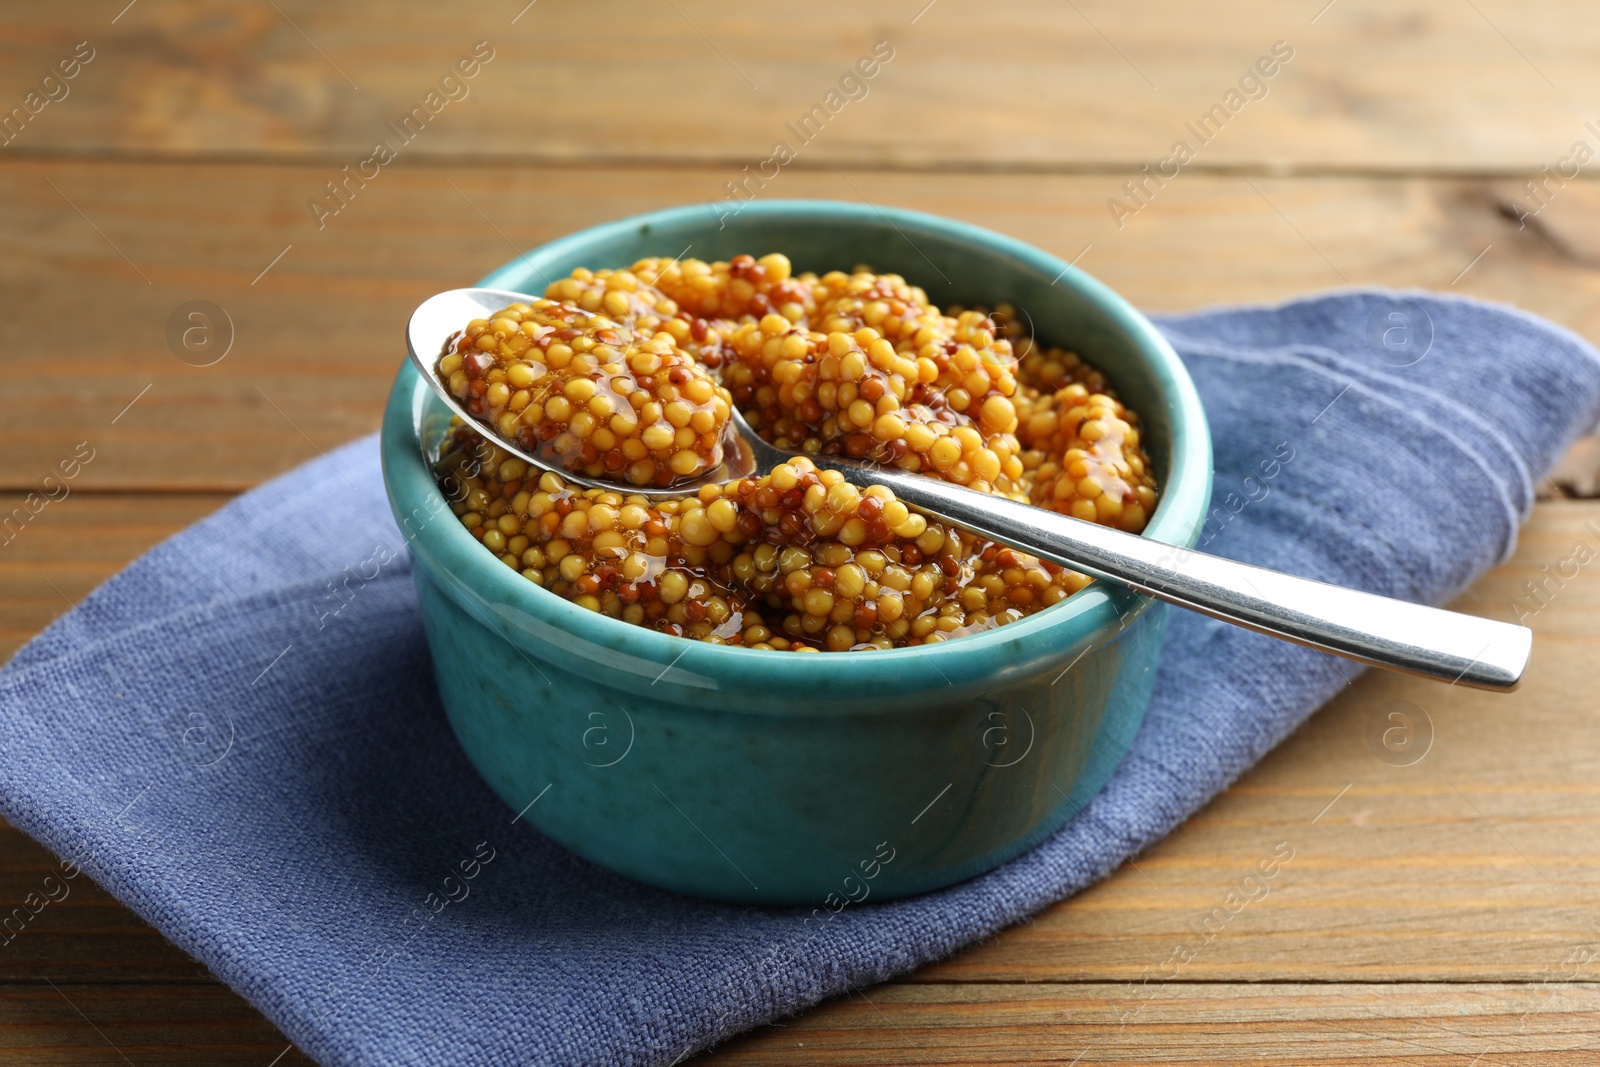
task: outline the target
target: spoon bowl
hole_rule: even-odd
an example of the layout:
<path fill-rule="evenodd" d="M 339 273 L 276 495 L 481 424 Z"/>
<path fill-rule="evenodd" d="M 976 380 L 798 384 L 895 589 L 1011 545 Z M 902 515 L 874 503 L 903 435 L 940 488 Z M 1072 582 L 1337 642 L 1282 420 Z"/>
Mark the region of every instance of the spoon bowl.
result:
<path fill-rule="evenodd" d="M 723 439 L 723 463 L 699 475 L 666 486 L 642 486 L 590 477 L 557 466 L 496 433 L 494 429 L 469 412 L 438 376 L 437 363 L 441 356 L 453 350 L 468 321 L 488 317 L 512 304 L 530 302 L 540 298 L 526 294 L 491 288 L 464 288 L 441 292 L 427 299 L 415 309 L 407 327 L 408 355 L 425 382 L 454 414 L 492 439 L 499 448 L 541 470 L 552 470 L 570 483 L 584 487 L 627 492 L 650 501 L 677 499 L 693 494 L 706 484 L 719 484 L 762 473 L 787 458 L 761 439 L 734 408 Z"/>

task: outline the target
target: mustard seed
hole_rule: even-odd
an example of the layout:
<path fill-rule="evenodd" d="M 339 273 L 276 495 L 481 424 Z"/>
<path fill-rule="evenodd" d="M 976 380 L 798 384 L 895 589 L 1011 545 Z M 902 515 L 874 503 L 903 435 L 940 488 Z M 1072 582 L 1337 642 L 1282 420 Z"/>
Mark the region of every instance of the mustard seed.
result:
<path fill-rule="evenodd" d="M 464 425 L 454 427 L 435 469 L 464 528 L 523 577 L 591 611 L 692 639 L 778 651 L 843 651 L 927 643 L 1007 624 L 1084 589 L 1091 579 L 930 520 L 878 485 L 863 492 L 801 457 L 760 476 L 703 488 L 692 497 L 652 502 L 628 492 L 628 484 L 669 486 L 720 463 L 721 432 L 735 404 L 766 439 L 804 453 L 842 454 L 883 462 L 1134 532 L 1142 531 L 1159 498 L 1135 414 L 1124 407 L 1102 374 L 1075 353 L 1027 337 L 1013 308 L 941 310 L 901 277 L 867 272 L 794 273 L 788 258 L 775 254 L 718 261 L 644 259 L 623 270 L 579 270 L 547 287 L 544 297 L 472 322 L 438 364 L 440 376 L 473 413 L 558 469 L 617 481 L 615 491 L 576 489 L 552 471 L 536 472 Z"/>

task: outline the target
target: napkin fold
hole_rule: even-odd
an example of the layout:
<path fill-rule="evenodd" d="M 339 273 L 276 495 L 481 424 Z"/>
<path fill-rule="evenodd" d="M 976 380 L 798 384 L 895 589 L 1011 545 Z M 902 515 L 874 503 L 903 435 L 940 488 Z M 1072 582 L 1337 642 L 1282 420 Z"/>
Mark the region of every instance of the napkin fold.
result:
<path fill-rule="evenodd" d="M 1083 812 L 1046 843 L 992 873 L 920 898 L 847 907 L 813 937 L 799 914 L 706 903 L 638 885 L 573 856 L 516 819 L 480 781 L 455 744 L 436 697 L 403 543 L 384 499 L 375 438 L 366 437 L 260 487 L 149 552 L 23 648 L 0 673 L 0 813 L 74 863 L 252 1002 L 322 1064 L 667 1064 L 743 1029 L 951 953 L 1093 883 L 1173 829 L 1295 728 L 1354 675 L 1351 664 L 1184 612 L 1175 612 L 1148 715 L 1126 763 Z M 1575 335 L 1512 309 L 1433 295 L 1351 290 L 1270 307 L 1231 308 L 1156 318 L 1198 382 L 1216 442 L 1216 490 L 1201 547 L 1256 564 L 1417 601 L 1444 602 L 1511 551 L 1538 479 L 1600 413 L 1600 355 Z"/>

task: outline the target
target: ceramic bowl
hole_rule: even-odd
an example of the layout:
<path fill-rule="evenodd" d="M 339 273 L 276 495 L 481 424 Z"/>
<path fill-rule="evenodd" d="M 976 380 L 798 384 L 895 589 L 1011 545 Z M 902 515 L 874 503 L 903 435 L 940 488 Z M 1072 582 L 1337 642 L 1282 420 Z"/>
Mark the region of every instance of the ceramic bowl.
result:
<path fill-rule="evenodd" d="M 454 519 L 427 466 L 449 417 L 408 365 L 397 377 L 382 426 L 382 455 L 389 500 L 406 536 L 440 697 L 460 744 L 491 788 L 528 824 L 583 857 L 635 879 L 672 890 L 727 901 L 836 909 L 848 901 L 891 899 L 943 887 L 992 868 L 1045 839 L 1101 788 L 1126 753 L 1144 715 L 1164 637 L 1166 606 L 1102 581 L 1018 623 L 930 646 L 884 651 L 799 655 L 704 644 L 588 612 L 526 581 L 483 549 Z M 648 255 L 717 259 L 782 250 L 800 270 L 850 269 L 859 264 L 904 275 L 940 305 L 1009 303 L 1024 310 L 1041 340 L 1074 348 L 1105 373 L 1141 420 L 1162 496 L 1144 535 L 1165 543 L 1190 547 L 1210 498 L 1211 450 L 1204 414 L 1192 382 L 1170 346 L 1135 308 L 1083 272 L 1023 242 L 964 223 L 909 211 L 821 201 L 759 201 L 722 220 L 703 204 L 603 224 L 547 244 L 490 274 L 479 284 L 534 294 L 577 267 L 622 267 Z"/>

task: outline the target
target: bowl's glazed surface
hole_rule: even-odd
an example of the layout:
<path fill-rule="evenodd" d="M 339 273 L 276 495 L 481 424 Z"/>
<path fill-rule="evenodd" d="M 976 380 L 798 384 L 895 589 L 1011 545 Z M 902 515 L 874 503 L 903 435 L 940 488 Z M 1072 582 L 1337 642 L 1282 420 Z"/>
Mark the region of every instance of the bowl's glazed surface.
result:
<path fill-rule="evenodd" d="M 521 818 L 580 855 L 633 878 L 686 893 L 732 901 L 840 908 L 848 900 L 887 899 L 941 887 L 996 866 L 1051 834 L 1101 787 L 1123 757 L 1143 718 L 1162 644 L 1167 608 L 1100 581 L 1055 606 L 996 630 L 905 650 L 799 655 L 712 645 L 673 637 L 590 612 L 535 586 L 497 560 L 460 526 L 430 475 L 427 460 L 448 424 L 448 413 L 407 364 L 397 378 L 382 427 L 383 464 L 391 505 L 406 535 L 440 694 L 456 735 L 486 781 Z M 1144 318 L 1104 286 L 1038 249 L 976 227 L 912 212 L 820 201 L 752 202 L 722 223 L 702 204 L 597 226 L 546 245 L 489 275 L 479 284 L 534 294 L 576 267 L 621 267 L 649 254 L 717 259 L 782 250 L 800 272 L 869 266 L 921 284 L 935 304 L 1013 304 L 1043 341 L 1073 347 L 1108 376 L 1140 422 L 1163 495 L 1144 535 L 1173 545 L 1192 546 L 1210 497 L 1210 442 L 1198 396 L 1173 351 Z"/>

